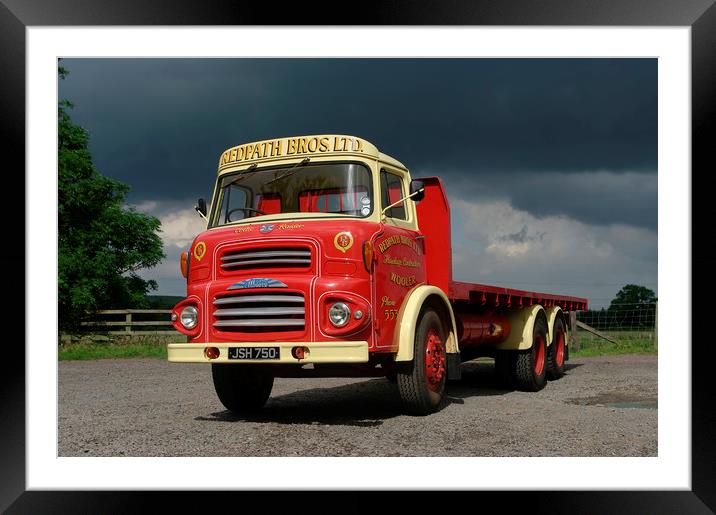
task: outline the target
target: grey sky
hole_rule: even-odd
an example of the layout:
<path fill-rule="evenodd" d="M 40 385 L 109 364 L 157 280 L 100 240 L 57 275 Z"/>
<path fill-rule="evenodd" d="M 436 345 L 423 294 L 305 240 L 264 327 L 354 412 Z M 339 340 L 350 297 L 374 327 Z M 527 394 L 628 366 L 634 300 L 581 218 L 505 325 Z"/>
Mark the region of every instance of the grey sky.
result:
<path fill-rule="evenodd" d="M 125 59 L 65 59 L 62 64 L 71 72 L 59 85 L 59 96 L 74 101 L 73 120 L 89 130 L 95 166 L 103 173 L 130 184 L 129 201 L 163 219 L 169 262 L 148 274 L 159 279 L 161 294 L 183 294 L 176 257 L 189 232 L 197 226 L 190 208 L 194 198 L 210 194 L 219 155 L 225 148 L 251 140 L 312 133 L 343 133 L 361 136 L 408 166 L 415 175 L 441 175 L 453 202 L 456 278 L 549 291 L 577 294 L 608 301 L 624 283 L 635 282 L 656 290 L 657 166 L 657 61 L 653 59 Z M 487 206 L 510 210 L 502 215 L 514 224 L 494 224 Z M 579 248 L 553 249 L 568 235 Z M 522 247 L 504 247 L 511 234 L 522 238 Z M 564 236 L 553 232 L 558 225 Z"/>

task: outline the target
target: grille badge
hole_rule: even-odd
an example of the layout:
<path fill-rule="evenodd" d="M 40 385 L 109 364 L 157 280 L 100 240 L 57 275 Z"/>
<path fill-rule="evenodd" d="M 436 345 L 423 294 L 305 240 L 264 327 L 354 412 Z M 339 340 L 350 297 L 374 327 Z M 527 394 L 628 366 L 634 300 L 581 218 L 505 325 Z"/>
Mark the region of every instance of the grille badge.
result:
<path fill-rule="evenodd" d="M 280 281 L 274 279 L 268 278 L 253 278 L 247 279 L 234 284 L 227 288 L 227 290 L 231 290 L 251 288 L 287 288 L 286 284 Z"/>

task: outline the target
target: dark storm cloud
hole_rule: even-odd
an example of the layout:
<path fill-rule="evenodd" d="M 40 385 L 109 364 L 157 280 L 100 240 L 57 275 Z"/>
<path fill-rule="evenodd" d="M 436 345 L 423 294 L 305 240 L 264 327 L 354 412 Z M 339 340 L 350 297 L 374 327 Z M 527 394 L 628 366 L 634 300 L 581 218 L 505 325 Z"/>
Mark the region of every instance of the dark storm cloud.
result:
<path fill-rule="evenodd" d="M 131 184 L 131 201 L 166 200 L 209 195 L 219 155 L 226 147 L 253 140 L 309 133 L 346 133 L 364 137 L 414 170 L 443 177 L 448 184 L 460 185 L 463 196 L 480 191 L 511 199 L 519 207 L 540 214 L 565 214 L 593 223 L 622 223 L 656 227 L 656 191 L 623 190 L 624 173 L 637 188 L 639 181 L 655 184 L 657 161 L 657 63 L 655 59 L 495 59 L 407 60 L 371 59 L 321 60 L 317 59 L 211 60 L 68 59 L 62 63 L 71 73 L 60 85 L 60 97 L 74 101 L 73 119 L 90 131 L 95 164 L 103 173 Z M 563 178 L 552 185 L 538 179 L 541 173 Z M 571 188 L 583 178 L 581 201 Z M 617 194 L 603 198 L 605 191 Z"/>
<path fill-rule="evenodd" d="M 455 173 L 444 174 L 443 181 L 450 197 L 471 200 L 498 199 L 508 200 L 515 207 L 540 216 L 567 214 L 575 219 L 598 225 L 625 224 L 656 230 L 658 213 L 657 196 L 657 175 L 649 173 L 627 172 L 620 173 L 601 171 L 597 172 L 540 172 L 485 173 L 469 177 Z"/>

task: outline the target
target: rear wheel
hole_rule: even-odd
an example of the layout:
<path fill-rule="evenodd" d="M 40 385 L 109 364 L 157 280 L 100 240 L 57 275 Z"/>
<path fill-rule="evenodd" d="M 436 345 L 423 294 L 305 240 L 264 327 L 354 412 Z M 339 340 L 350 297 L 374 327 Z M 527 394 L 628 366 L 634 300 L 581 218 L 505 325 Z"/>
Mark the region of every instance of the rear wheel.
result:
<path fill-rule="evenodd" d="M 273 374 L 268 370 L 259 366 L 250 366 L 227 364 L 212 364 L 212 374 L 215 390 L 222 404 L 230 411 L 238 415 L 255 412 L 262 408 L 270 396 L 274 380 Z"/>
<path fill-rule="evenodd" d="M 530 349 L 516 352 L 514 374 L 517 388 L 524 391 L 536 391 L 540 390 L 544 387 L 546 382 L 547 360 L 547 326 L 544 318 L 538 317 L 534 324 L 532 345 Z"/>
<path fill-rule="evenodd" d="M 420 316 L 416 330 L 414 341 L 414 358 L 412 362 L 401 363 L 397 370 L 397 382 L 400 395 L 405 409 L 408 413 L 416 415 L 425 415 L 439 410 L 444 403 L 446 386 L 447 372 L 445 338 L 445 332 L 439 315 L 431 308 L 424 308 Z"/>
<path fill-rule="evenodd" d="M 561 378 L 564 374 L 564 365 L 566 357 L 566 333 L 564 323 L 561 318 L 556 318 L 553 329 L 553 339 L 548 354 L 548 364 L 547 375 L 548 379 L 553 380 Z"/>

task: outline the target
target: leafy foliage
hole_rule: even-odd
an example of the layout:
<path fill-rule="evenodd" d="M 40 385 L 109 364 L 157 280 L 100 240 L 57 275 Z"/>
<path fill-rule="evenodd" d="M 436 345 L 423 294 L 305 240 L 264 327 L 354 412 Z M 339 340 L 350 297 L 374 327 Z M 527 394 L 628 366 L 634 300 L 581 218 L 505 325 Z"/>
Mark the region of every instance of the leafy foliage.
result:
<path fill-rule="evenodd" d="M 634 305 L 636 309 L 653 305 L 657 299 L 654 291 L 645 287 L 633 284 L 627 284 L 616 295 L 616 296 L 611 302 L 609 309 L 618 309 L 618 306 L 627 304 Z"/>
<path fill-rule="evenodd" d="M 136 273 L 139 269 L 156 266 L 165 256 L 159 234 L 160 220 L 122 206 L 129 189 L 127 185 L 102 175 L 94 168 L 88 147 L 89 135 L 85 129 L 73 123 L 67 111 L 73 105 L 67 101 L 60 101 L 58 108 L 58 291 L 60 328 L 64 330 L 75 328 L 79 322 L 89 314 L 99 309 L 116 308 L 145 307 L 145 293 L 158 287 L 155 281 L 142 279 Z M 61 68 L 60 78 L 68 72 Z"/>
<path fill-rule="evenodd" d="M 638 285 L 628 284 L 623 287 L 616 295 L 607 309 L 583 311 L 579 313 L 579 320 L 596 329 L 608 332 L 617 331 L 631 331 L 640 330 L 653 331 L 655 326 L 656 318 L 657 299 L 653 290 Z"/>

